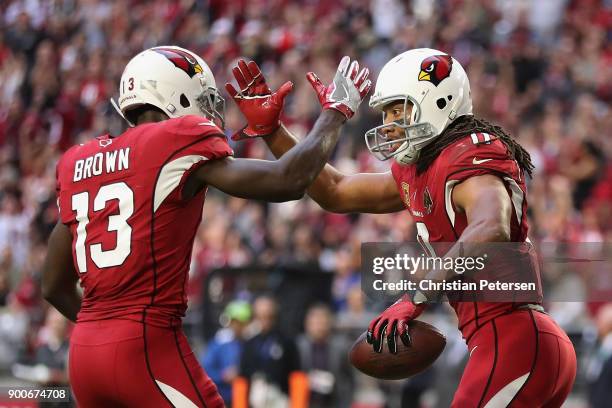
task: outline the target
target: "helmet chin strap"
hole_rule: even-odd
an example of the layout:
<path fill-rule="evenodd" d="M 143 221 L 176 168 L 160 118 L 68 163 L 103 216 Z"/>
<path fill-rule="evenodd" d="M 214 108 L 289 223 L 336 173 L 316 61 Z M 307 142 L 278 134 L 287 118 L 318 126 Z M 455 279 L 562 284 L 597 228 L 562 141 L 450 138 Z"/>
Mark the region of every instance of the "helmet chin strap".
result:
<path fill-rule="evenodd" d="M 127 122 L 130 127 L 135 127 L 135 125 L 130 121 L 129 121 L 120 109 L 116 101 L 111 97 L 110 100 L 111 104 L 119 115 Z"/>
<path fill-rule="evenodd" d="M 409 151 L 405 153 L 407 154 L 399 154 L 395 156 L 395 160 L 400 164 L 404 165 L 408 165 L 414 163 L 418 158 L 418 151 L 413 154 Z M 397 149 L 399 150 L 409 150 L 408 141 L 406 141 Z"/>

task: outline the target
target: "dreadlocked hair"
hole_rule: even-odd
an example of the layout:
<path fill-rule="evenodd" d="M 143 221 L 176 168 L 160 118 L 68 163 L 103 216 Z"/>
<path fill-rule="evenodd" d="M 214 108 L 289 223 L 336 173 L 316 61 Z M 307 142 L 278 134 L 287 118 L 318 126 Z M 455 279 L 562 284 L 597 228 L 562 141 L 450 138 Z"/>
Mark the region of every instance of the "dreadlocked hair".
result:
<path fill-rule="evenodd" d="M 428 168 L 439 155 L 443 149 L 459 139 L 472 133 L 481 132 L 488 133 L 494 136 L 503 142 L 507 149 L 510 158 L 516 160 L 520 168 L 531 177 L 534 167 L 529 152 L 524 148 L 500 126 L 496 126 L 481 118 L 478 118 L 472 115 L 465 115 L 457 119 L 448 127 L 430 144 L 421 151 L 416 165 L 418 175 L 427 170 Z"/>

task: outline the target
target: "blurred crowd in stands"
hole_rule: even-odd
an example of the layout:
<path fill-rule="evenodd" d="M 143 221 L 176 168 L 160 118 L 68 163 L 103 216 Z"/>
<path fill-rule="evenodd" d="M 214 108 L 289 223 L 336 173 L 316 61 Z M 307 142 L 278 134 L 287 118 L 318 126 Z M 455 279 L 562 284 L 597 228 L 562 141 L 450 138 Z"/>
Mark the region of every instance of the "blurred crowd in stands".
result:
<path fill-rule="evenodd" d="M 413 47 L 434 47 L 450 53 L 468 69 L 476 113 L 504 127 L 528 149 L 537 168 L 529 186 L 531 239 L 539 243 L 612 242 L 612 45 L 612 1 L 608 0 L 305 0 L 299 1 L 279 0 L 8 0 L 0 2 L 0 372 L 49 384 L 67 381 L 57 371 L 65 354 L 69 327 L 39 299 L 38 284 L 49 232 L 57 220 L 55 193 L 55 164 L 60 154 L 72 145 L 105 133 L 120 134 L 126 127 L 108 101 L 117 95 L 120 75 L 127 61 L 141 50 L 158 45 L 178 45 L 199 53 L 213 70 L 219 89 L 231 78 L 231 67 L 241 55 L 258 62 L 273 88 L 291 79 L 296 87 L 287 100 L 283 120 L 296 135 L 305 135 L 321 108 L 304 77 L 308 70 L 329 81 L 341 56 L 350 55 L 371 68 L 375 75 L 390 57 Z M 335 323 L 363 329 L 376 310 L 365 306 L 358 275 L 360 242 L 414 240 L 414 223 L 406 213 L 383 215 L 340 215 L 325 213 L 307 198 L 297 202 L 269 205 L 232 198 L 210 191 L 194 248 L 190 292 L 191 311 L 202 307 L 207 275 L 216 268 L 297 263 L 331 275 L 330 301 L 310 310 L 303 325 L 316 346 L 320 333 Z M 579 303 L 550 304 L 551 311 L 592 357 L 582 359 L 577 386 L 596 408 L 609 403 L 612 378 L 612 320 L 609 307 Z M 363 132 L 380 122 L 380 116 L 365 106 L 346 126 L 332 162 L 344 172 L 387 171 L 390 162 L 379 162 L 366 151 Z M 323 392 L 321 406 L 331 406 L 328 399 L 349 376 L 334 358 L 344 346 L 334 340 L 324 352 L 303 339 L 295 342 L 296 364 L 319 374 L 315 381 Z M 452 316 L 441 309 L 431 317 L 449 334 L 449 344 L 439 363 L 458 368 L 466 355 L 460 339 L 454 345 Z M 430 388 L 441 390 L 448 382 L 417 378 L 389 395 L 403 395 L 406 402 Z M 270 158 L 261 140 L 234 144 L 237 156 Z M 226 133 L 231 134 L 245 123 L 227 94 Z M 220 378 L 233 379 L 245 365 L 233 365 L 231 370 L 219 373 Z M 376 404 L 377 399 L 366 393 L 361 402 Z M 439 375 L 459 375 L 448 368 Z M 272 298 L 267 313 L 276 313 Z M 203 364 L 212 364 L 203 350 Z M 351 390 L 376 389 L 362 385 Z"/>

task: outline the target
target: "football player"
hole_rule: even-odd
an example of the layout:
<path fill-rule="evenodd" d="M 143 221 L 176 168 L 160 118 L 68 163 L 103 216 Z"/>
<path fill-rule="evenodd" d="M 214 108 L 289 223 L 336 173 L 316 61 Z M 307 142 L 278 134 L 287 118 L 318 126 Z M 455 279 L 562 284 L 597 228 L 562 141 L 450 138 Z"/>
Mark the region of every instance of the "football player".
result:
<path fill-rule="evenodd" d="M 383 112 L 383 123 L 365 134 L 367 147 L 379 160 L 393 159 L 390 172 L 345 175 L 328 164 L 306 192 L 327 211 L 338 212 L 388 213 L 405 209 L 416 222 L 418 238 L 430 254 L 434 242 L 453 243 L 447 253 L 438 255 L 453 257 L 459 255 L 459 246 L 469 243 L 505 242 L 528 243 L 527 208 L 525 178 L 533 169 L 529 154 L 500 127 L 492 125 L 473 114 L 469 80 L 461 64 L 446 53 L 432 49 L 414 49 L 394 57 L 381 70 L 369 105 Z M 452 407 L 559 407 L 571 391 L 576 372 L 576 356 L 569 338 L 543 310 L 540 291 L 533 301 L 515 302 L 451 301 L 459 322 L 459 327 L 470 351 L 470 358 L 454 397 Z M 395 352 L 398 339 L 409 345 L 407 322 L 418 317 L 434 293 L 417 293 L 415 297 L 405 295 L 371 322 L 366 339 L 380 353 L 385 337 L 391 352 Z M 298 141 L 281 125 L 264 139 L 276 157 L 282 157 Z M 255 107 L 243 111 L 251 127 L 268 125 Z M 435 271 L 434 280 L 450 279 L 454 271 Z M 248 91 L 254 98 L 262 85 Z M 534 277 L 539 282 L 539 272 L 534 267 Z M 311 78 L 311 83 L 317 87 L 319 83 Z"/>
<path fill-rule="evenodd" d="M 57 189 L 60 218 L 50 237 L 42 285 L 45 298 L 70 320 L 77 322 L 70 341 L 69 377 L 78 405 L 88 407 L 130 406 L 151 407 L 171 406 L 215 408 L 224 405 L 215 386 L 199 365 L 181 329 L 181 319 L 187 307 L 186 286 L 194 238 L 202 217 L 202 210 L 208 185 L 237 197 L 275 201 L 298 200 L 324 165 L 335 145 L 342 125 L 354 113 L 371 86 L 367 69 L 346 57 L 342 59 L 332 83 L 321 87 L 319 96 L 325 99 L 323 111 L 307 137 L 279 161 L 235 159 L 222 130 L 224 101 L 217 89 L 212 73 L 204 61 L 193 52 L 174 46 L 149 48 L 135 56 L 126 66 L 119 85 L 118 110 L 132 127 L 118 137 L 104 135 L 70 149 L 61 158 L 57 166 Z M 293 85 L 287 82 L 277 91 L 257 100 L 267 106 L 280 106 Z M 250 102 L 236 92 L 232 95 L 239 105 Z M 78 279 L 83 290 L 82 298 L 75 285 Z M 243 84 L 245 91 L 255 78 Z"/>

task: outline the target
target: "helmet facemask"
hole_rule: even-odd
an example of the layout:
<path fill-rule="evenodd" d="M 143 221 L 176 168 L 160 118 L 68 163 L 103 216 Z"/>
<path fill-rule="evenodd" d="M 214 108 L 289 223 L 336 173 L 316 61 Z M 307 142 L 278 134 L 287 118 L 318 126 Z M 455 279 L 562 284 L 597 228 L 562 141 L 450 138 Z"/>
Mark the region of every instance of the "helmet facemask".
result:
<path fill-rule="evenodd" d="M 209 119 L 214 122 L 222 129 L 223 129 L 225 124 L 224 120 L 225 100 L 220 93 L 215 87 L 209 86 L 199 95 L 196 98 L 196 103 L 199 110 Z"/>
<path fill-rule="evenodd" d="M 387 160 L 393 157 L 402 164 L 409 164 L 413 163 L 417 160 L 421 149 L 431 141 L 436 135 L 435 130 L 431 124 L 426 122 L 418 123 L 420 116 L 420 105 L 408 95 L 395 98 L 389 98 L 382 103 L 386 104 L 403 99 L 403 112 L 402 119 L 378 126 L 367 131 L 365 135 L 365 141 L 368 148 L 373 155 L 380 160 Z M 404 132 L 404 137 L 393 139 L 389 139 L 386 131 L 394 127 L 401 128 Z M 409 103 L 413 106 L 410 118 L 405 117 L 408 111 Z M 383 124 L 385 120 L 385 114 L 383 110 Z M 394 148 L 398 143 L 401 143 L 400 147 Z"/>

